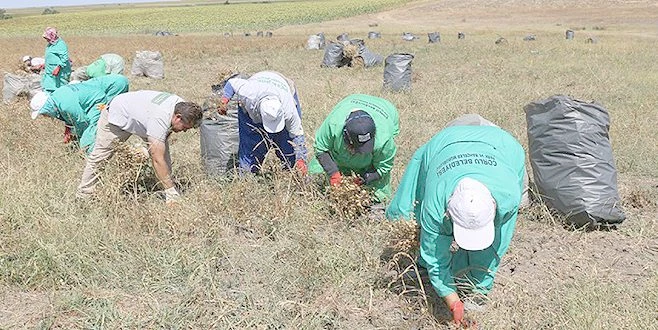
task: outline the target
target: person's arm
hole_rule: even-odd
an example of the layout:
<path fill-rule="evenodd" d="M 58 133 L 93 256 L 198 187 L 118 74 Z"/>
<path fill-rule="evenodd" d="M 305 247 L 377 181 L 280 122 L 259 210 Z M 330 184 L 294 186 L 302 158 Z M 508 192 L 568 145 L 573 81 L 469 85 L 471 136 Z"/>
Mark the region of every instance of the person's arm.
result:
<path fill-rule="evenodd" d="M 167 155 L 168 151 L 165 142 L 159 140 L 148 136 L 149 152 L 152 162 L 153 167 L 155 171 L 156 176 L 164 188 L 167 189 L 174 187 L 169 166 L 167 163 L 166 158 L 170 156 Z"/>
<path fill-rule="evenodd" d="M 456 291 L 456 287 L 451 267 L 452 255 L 450 251 L 450 247 L 453 241 L 453 234 L 446 234 L 439 228 L 443 225 L 438 224 L 438 217 L 446 217 L 443 215 L 431 215 L 427 212 L 423 214 L 423 218 L 420 224 L 421 229 L 420 238 L 420 254 L 422 261 L 427 269 L 433 287 L 439 296 L 444 298 L 447 302 L 453 298 Z M 440 221 L 447 221 L 445 218 Z"/>
<path fill-rule="evenodd" d="M 376 150 L 373 155 L 373 164 L 374 172 L 366 172 L 364 175 L 364 180 L 366 184 L 375 181 L 388 174 L 389 174 L 393 166 L 395 156 L 397 149 L 393 137 L 386 142 L 380 150 Z"/>
<path fill-rule="evenodd" d="M 297 161 L 302 160 L 305 162 L 307 157 L 307 150 L 305 142 L 305 138 L 301 120 L 295 108 L 290 109 L 286 109 L 285 126 L 288 131 L 293 143 L 293 147 L 295 152 L 295 156 Z"/>

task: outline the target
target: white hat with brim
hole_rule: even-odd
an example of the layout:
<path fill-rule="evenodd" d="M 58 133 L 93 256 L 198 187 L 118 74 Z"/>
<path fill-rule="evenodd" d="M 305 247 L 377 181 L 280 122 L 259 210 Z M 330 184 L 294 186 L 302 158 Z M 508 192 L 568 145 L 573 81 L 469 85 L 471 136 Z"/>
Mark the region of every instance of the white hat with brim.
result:
<path fill-rule="evenodd" d="M 260 102 L 260 110 L 264 129 L 269 133 L 276 133 L 280 132 L 284 129 L 285 125 L 285 121 L 283 115 L 281 107 L 282 105 L 278 98 L 274 97 L 268 97 Z"/>
<path fill-rule="evenodd" d="M 36 119 L 39 115 L 40 114 L 39 112 L 47 102 L 49 95 L 49 93 L 41 91 L 39 91 L 34 95 L 30 101 L 31 117 L 32 119 Z"/>
<path fill-rule="evenodd" d="M 26 55 L 22 57 L 22 62 L 30 61 L 31 59 L 32 58 L 28 55 Z"/>
<path fill-rule="evenodd" d="M 459 247 L 465 250 L 474 251 L 484 250 L 493 244 L 495 236 L 494 220 L 496 212 L 496 203 L 487 187 L 479 181 L 469 178 L 463 178 L 458 183 L 448 203 L 447 209 L 453 224 L 453 233 L 455 241 Z"/>

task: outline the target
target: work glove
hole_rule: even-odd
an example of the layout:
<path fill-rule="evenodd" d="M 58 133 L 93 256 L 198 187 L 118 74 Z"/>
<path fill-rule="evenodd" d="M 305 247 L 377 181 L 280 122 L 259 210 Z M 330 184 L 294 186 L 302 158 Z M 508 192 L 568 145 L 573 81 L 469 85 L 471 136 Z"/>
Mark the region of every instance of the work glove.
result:
<path fill-rule="evenodd" d="M 226 115 L 227 113 L 227 109 L 229 101 L 230 100 L 226 97 L 224 95 L 221 99 L 220 103 L 217 110 L 220 115 Z"/>
<path fill-rule="evenodd" d="M 176 188 L 172 186 L 164 191 L 165 197 L 165 203 L 168 205 L 172 205 L 177 203 L 180 199 L 180 195 L 176 189 Z"/>
<path fill-rule="evenodd" d="M 306 176 L 308 172 L 308 168 L 306 162 L 302 159 L 298 159 L 295 164 L 295 166 L 300 173 L 304 176 Z"/>
<path fill-rule="evenodd" d="M 73 136 L 71 132 L 71 128 L 67 126 L 65 128 L 64 134 L 64 138 L 63 140 L 64 144 L 68 144 L 69 143 L 73 140 Z"/>
<path fill-rule="evenodd" d="M 460 326 L 460 325 L 464 324 L 464 303 L 460 300 L 453 302 L 449 307 L 453 317 L 453 321 L 454 321 L 456 325 Z"/>
<path fill-rule="evenodd" d="M 357 185 L 359 185 L 359 186 L 364 184 L 364 180 L 360 177 L 359 176 L 355 176 L 353 180 L 353 183 Z"/>
<path fill-rule="evenodd" d="M 329 183 L 330 181 L 330 186 L 335 187 L 340 185 L 342 178 L 342 177 L 341 173 L 337 171 L 338 172 L 336 172 L 330 176 Z"/>
<path fill-rule="evenodd" d="M 97 106 L 97 107 L 99 111 L 103 111 L 107 110 L 107 105 L 103 103 L 99 103 Z"/>
<path fill-rule="evenodd" d="M 53 76 L 57 76 L 59 74 L 60 70 L 60 66 L 56 66 L 52 73 Z"/>
<path fill-rule="evenodd" d="M 366 185 L 378 180 L 382 178 L 381 177 L 378 172 L 367 172 L 362 175 L 363 183 L 366 184 Z"/>

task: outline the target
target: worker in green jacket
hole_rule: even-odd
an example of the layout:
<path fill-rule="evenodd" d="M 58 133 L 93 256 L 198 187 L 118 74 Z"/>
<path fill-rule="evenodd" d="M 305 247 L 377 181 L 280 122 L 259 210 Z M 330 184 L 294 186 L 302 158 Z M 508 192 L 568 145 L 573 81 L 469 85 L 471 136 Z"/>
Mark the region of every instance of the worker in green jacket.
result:
<path fill-rule="evenodd" d="M 30 101 L 30 106 L 32 110 L 32 118 L 36 119 L 40 114 L 46 116 L 63 121 L 66 125 L 65 136 L 65 144 L 77 137 L 81 149 L 89 153 L 93 150 L 95 141 L 97 124 L 102 106 L 108 103 L 117 95 L 127 92 L 129 88 L 129 82 L 125 76 L 117 74 L 112 74 L 96 78 L 80 83 L 63 86 L 52 93 L 42 92 L 37 93 Z"/>
<path fill-rule="evenodd" d="M 317 131 L 314 145 L 315 155 L 309 166 L 309 173 L 327 173 L 331 187 L 339 185 L 343 175 L 348 175 L 353 172 L 360 177 L 359 183 L 364 184 L 373 189 L 374 198 L 375 202 L 385 202 L 391 197 L 390 174 L 396 152 L 394 137 L 399 134 L 399 116 L 395 107 L 391 102 L 378 97 L 361 94 L 353 94 L 346 97 L 336 105 Z"/>
<path fill-rule="evenodd" d="M 47 92 L 52 92 L 58 88 L 67 84 L 71 73 L 71 64 L 69 58 L 68 48 L 66 43 L 59 37 L 55 28 L 47 27 L 42 37 L 48 42 L 45 53 L 45 59 L 44 72 L 41 83 L 42 89 Z"/>
<path fill-rule="evenodd" d="M 444 298 L 453 315 L 454 322 L 461 324 L 464 320 L 464 304 L 458 293 L 465 294 L 473 293 L 486 295 L 491 289 L 501 259 L 509 247 L 513 234 L 524 185 L 523 178 L 525 171 L 525 152 L 517 140 L 508 133 L 496 126 L 451 126 L 443 129 L 428 142 L 417 150 L 408 165 L 394 197 L 386 211 L 387 219 L 394 220 L 415 218 L 420 227 L 420 254 L 418 263 L 427 270 L 431 282 L 438 295 Z"/>

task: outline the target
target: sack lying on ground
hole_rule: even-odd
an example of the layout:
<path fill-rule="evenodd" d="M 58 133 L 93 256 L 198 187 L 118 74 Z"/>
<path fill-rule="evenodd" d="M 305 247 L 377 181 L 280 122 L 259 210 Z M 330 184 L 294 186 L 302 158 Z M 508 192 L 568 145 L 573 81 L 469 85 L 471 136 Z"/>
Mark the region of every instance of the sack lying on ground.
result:
<path fill-rule="evenodd" d="M 131 74 L 137 76 L 143 76 L 152 78 L 157 79 L 164 79 L 164 64 L 162 56 L 159 51 L 136 51 L 136 55 L 132 65 Z"/>
<path fill-rule="evenodd" d="M 556 95 L 544 100 L 530 103 L 524 107 L 526 114 L 530 159 L 536 185 L 542 198 L 547 205 L 565 215 L 568 223 L 580 227 L 590 225 L 595 226 L 621 223 L 626 217 L 619 206 L 620 200 L 617 187 L 617 174 L 608 132 L 610 123 L 608 113 L 603 106 L 574 99 L 561 95 Z"/>
<path fill-rule="evenodd" d="M 3 102 L 8 103 L 13 102 L 18 97 L 24 95 L 30 98 L 36 94 L 37 92 L 41 90 L 41 75 L 37 74 L 28 74 L 20 75 L 8 73 L 5 73 L 2 92 L 3 96 Z"/>

